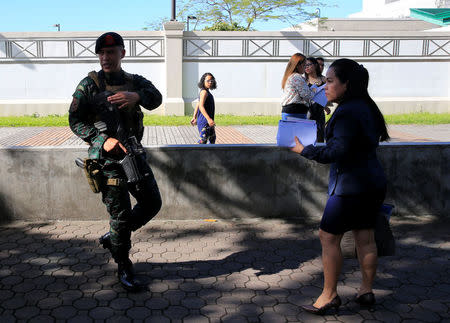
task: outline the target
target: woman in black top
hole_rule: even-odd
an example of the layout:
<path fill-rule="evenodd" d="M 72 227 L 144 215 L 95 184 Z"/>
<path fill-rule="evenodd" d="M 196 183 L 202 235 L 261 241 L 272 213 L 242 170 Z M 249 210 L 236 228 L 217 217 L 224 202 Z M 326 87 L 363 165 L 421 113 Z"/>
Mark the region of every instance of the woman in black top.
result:
<path fill-rule="evenodd" d="M 325 85 L 326 79 L 321 73 L 320 67 L 317 60 L 313 57 L 309 57 L 306 59 L 305 70 L 305 78 L 308 85 L 310 87 L 314 85 L 318 87 Z M 315 120 L 317 125 L 317 142 L 324 142 L 325 124 L 325 118 L 324 111 L 328 114 L 330 113 L 330 109 L 328 107 L 324 107 L 317 103 L 312 102 L 308 114 L 308 119 Z"/>
<path fill-rule="evenodd" d="M 199 144 L 205 144 L 209 141 L 210 144 L 215 144 L 216 140 L 215 124 L 214 120 L 215 110 L 215 103 L 213 95 L 210 92 L 210 90 L 216 89 L 217 85 L 215 77 L 210 73 L 204 73 L 199 81 L 198 86 L 201 89 L 199 97 L 199 102 L 196 107 L 191 123 L 192 125 L 197 124 L 200 137 L 198 141 Z"/>

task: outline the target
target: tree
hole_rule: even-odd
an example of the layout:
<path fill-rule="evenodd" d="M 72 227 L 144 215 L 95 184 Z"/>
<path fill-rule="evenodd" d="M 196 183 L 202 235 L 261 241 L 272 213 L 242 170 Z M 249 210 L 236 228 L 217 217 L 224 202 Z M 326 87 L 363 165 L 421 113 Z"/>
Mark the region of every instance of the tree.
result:
<path fill-rule="evenodd" d="M 218 21 L 211 26 L 203 28 L 203 30 L 208 31 L 245 31 L 247 30 L 245 27 L 238 25 L 235 21 L 231 26 L 228 22 Z"/>
<path fill-rule="evenodd" d="M 146 27 L 141 28 L 144 30 L 152 30 L 159 31 L 163 30 L 163 24 L 171 20 L 167 17 L 161 17 L 148 22 L 146 22 Z"/>
<path fill-rule="evenodd" d="M 178 14 L 181 18 L 187 15 L 196 15 L 199 24 L 208 25 L 212 28 L 220 22 L 225 23 L 229 26 L 243 26 L 245 30 L 251 30 L 253 24 L 257 21 L 267 21 L 275 19 L 292 24 L 296 24 L 301 20 L 317 17 L 317 12 L 308 12 L 304 7 L 321 6 L 325 6 L 317 0 L 178 0 L 181 5 L 181 9 Z"/>

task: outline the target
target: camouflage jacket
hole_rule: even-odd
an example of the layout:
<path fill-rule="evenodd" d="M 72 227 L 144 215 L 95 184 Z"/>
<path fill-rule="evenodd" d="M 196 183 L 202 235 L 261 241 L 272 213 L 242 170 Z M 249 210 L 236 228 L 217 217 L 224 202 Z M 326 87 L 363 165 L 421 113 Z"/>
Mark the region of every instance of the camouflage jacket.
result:
<path fill-rule="evenodd" d="M 69 124 L 72 131 L 79 137 L 90 145 L 89 152 L 89 158 L 94 159 L 98 159 L 102 158 L 102 151 L 103 143 L 107 140 L 107 135 L 102 133 L 94 126 L 95 118 L 95 107 L 92 106 L 93 97 L 100 91 L 94 80 L 88 76 L 83 79 L 78 85 L 73 95 L 73 99 L 69 111 Z M 152 110 L 158 107 L 162 102 L 162 95 L 151 82 L 139 75 L 133 74 L 126 74 L 132 77 L 133 91 L 139 94 L 140 98 L 138 105 L 148 110 Z M 122 71 L 113 77 L 108 78 L 107 74 L 105 78 L 107 85 L 118 86 L 125 83 L 125 72 Z"/>

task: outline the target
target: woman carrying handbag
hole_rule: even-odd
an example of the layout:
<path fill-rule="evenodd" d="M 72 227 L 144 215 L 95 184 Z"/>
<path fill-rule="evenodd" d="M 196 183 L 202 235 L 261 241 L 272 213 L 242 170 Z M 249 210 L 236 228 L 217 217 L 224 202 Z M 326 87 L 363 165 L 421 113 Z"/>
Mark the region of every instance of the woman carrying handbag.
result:
<path fill-rule="evenodd" d="M 339 59 L 332 63 L 327 72 L 325 91 L 328 101 L 336 102 L 338 106 L 326 126 L 326 146 L 303 146 L 296 137 L 296 146 L 291 149 L 306 158 L 322 163 L 331 163 L 328 192 L 329 196 L 320 225 L 319 236 L 321 242 L 324 277 L 324 288 L 314 304 L 301 306 L 305 311 L 323 316 L 332 309 L 337 310 L 341 304 L 341 300 L 337 293 L 337 283 L 343 260 L 340 243 L 345 231 L 353 231 L 362 277 L 362 281 L 355 301 L 361 305 L 372 306 L 375 302 L 372 286 L 375 277 L 377 265 L 377 248 L 375 243 L 374 232 L 377 216 L 384 199 L 386 191 L 386 180 L 384 172 L 376 156 L 376 150 L 380 141 L 388 140 L 389 138 L 384 118 L 379 109 L 368 93 L 369 73 L 363 66 L 350 59 Z"/>

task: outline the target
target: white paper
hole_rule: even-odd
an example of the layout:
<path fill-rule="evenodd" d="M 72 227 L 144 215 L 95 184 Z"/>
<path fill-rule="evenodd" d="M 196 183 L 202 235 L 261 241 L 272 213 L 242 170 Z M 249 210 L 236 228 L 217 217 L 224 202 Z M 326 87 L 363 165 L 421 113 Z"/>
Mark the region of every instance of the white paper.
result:
<path fill-rule="evenodd" d="M 311 86 L 311 88 L 315 88 L 317 89 L 313 98 L 311 100 L 319 104 L 324 107 L 325 107 L 328 101 L 325 94 L 325 84 L 319 87 L 318 87 L 315 85 Z"/>
<path fill-rule="evenodd" d="M 303 145 L 306 146 L 311 144 L 315 144 L 317 139 L 317 128 L 315 120 L 298 119 L 294 121 L 280 120 L 277 135 L 277 145 L 285 147 L 295 147 L 295 141 L 294 137 L 297 136 Z"/>

